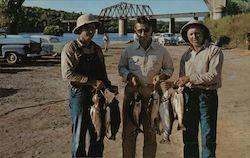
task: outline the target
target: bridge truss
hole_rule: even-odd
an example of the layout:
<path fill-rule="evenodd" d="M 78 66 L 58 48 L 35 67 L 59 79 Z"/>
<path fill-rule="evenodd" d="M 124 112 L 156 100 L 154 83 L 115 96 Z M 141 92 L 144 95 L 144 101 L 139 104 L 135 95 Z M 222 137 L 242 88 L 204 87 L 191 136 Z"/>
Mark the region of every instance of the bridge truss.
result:
<path fill-rule="evenodd" d="M 143 5 L 133 4 L 122 2 L 118 3 L 118 4 L 105 8 L 102 9 L 99 15 L 100 18 L 104 20 L 109 19 L 127 18 L 132 18 L 140 16 L 147 16 L 149 17 L 153 15 L 153 12 L 149 5 Z"/>

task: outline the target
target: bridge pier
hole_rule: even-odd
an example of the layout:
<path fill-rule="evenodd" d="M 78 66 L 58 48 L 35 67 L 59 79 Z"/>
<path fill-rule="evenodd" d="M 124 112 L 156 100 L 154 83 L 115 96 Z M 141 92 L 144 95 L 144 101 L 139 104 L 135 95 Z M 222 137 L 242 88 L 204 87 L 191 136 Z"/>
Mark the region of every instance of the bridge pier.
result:
<path fill-rule="evenodd" d="M 169 23 L 169 33 L 175 33 L 175 18 L 172 18 L 171 16 Z"/>
<path fill-rule="evenodd" d="M 223 8 L 219 7 L 215 8 L 213 8 L 212 12 L 212 16 L 213 20 L 217 20 L 222 18 L 223 14 Z"/>
<path fill-rule="evenodd" d="M 127 35 L 128 24 L 127 19 L 119 19 L 119 25 L 118 34 L 121 35 Z"/>

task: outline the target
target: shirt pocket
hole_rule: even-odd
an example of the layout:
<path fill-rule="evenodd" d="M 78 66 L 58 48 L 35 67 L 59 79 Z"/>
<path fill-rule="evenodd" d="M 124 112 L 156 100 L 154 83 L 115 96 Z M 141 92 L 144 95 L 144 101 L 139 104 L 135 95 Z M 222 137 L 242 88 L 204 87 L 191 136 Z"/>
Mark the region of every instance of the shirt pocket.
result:
<path fill-rule="evenodd" d="M 137 56 L 133 56 L 128 58 L 129 65 L 129 69 L 134 70 L 136 70 L 140 68 L 143 64 L 143 59 L 144 61 L 143 57 Z"/>

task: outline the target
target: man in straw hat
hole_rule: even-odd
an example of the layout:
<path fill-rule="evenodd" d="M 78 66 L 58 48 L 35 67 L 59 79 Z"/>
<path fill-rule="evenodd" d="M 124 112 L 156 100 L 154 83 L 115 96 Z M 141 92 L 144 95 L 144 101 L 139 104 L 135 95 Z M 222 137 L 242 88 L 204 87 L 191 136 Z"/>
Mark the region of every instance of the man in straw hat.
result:
<path fill-rule="evenodd" d="M 109 80 L 107 76 L 103 53 L 100 47 L 94 42 L 92 40 L 97 28 L 100 24 L 98 20 L 91 14 L 83 14 L 78 18 L 76 24 L 78 25 L 73 29 L 73 33 L 80 35 L 75 41 L 68 42 L 64 47 L 61 56 L 61 66 L 62 76 L 64 80 L 69 82 L 69 103 L 71 120 L 72 128 L 72 157 L 102 157 L 104 146 L 103 140 L 104 138 L 104 132 L 103 125 L 101 128 L 101 132 L 100 139 L 96 133 L 95 128 L 91 120 L 90 111 L 89 112 L 90 107 L 93 103 L 92 98 L 95 92 L 97 92 L 105 87 L 108 88 L 113 88 L 116 86 L 111 86 L 111 82 Z M 90 137 L 88 152 L 86 155 L 85 146 L 85 140 L 87 129 L 89 132 Z M 104 103 L 104 97 L 100 97 L 99 104 L 100 102 L 101 107 L 100 109 L 102 119 L 104 116 L 104 111 L 102 107 Z M 117 94 L 117 89 L 113 89 L 113 93 L 115 90 Z M 105 123 L 100 123 L 102 125 Z"/>
<path fill-rule="evenodd" d="M 186 128 L 186 131 L 183 131 L 184 151 L 184 157 L 187 158 L 191 157 L 194 158 L 199 158 L 198 132 L 199 126 L 199 121 L 201 126 L 202 152 L 202 158 L 208 158 L 215 157 L 216 141 L 217 114 L 218 106 L 218 102 L 217 89 L 221 87 L 221 77 L 223 61 L 223 54 L 220 48 L 211 44 L 210 41 L 210 36 L 209 29 L 205 25 L 200 22 L 196 20 L 192 20 L 184 25 L 181 30 L 181 34 L 184 40 L 188 43 L 190 47 L 188 49 L 183 55 L 181 59 L 180 66 L 179 78 L 176 83 L 180 87 L 184 86 L 185 107 L 184 116 L 184 124 Z"/>

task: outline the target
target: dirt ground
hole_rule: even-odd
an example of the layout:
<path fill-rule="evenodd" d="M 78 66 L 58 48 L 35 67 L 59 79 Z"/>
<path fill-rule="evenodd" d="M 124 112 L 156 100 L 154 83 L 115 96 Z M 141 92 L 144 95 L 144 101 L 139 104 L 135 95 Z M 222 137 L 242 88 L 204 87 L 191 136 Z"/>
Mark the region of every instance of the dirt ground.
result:
<path fill-rule="evenodd" d="M 60 71 L 60 58 L 45 57 L 45 58 L 33 60 L 27 63 L 14 66 L 10 66 L 1 62 L 0 69 L 0 158 L 63 158 L 71 156 L 70 146 L 71 132 L 68 107 L 67 84 L 62 81 Z M 250 109 L 249 105 L 250 99 L 250 51 L 239 49 L 232 49 L 230 50 L 224 50 L 224 54 L 225 58 L 224 62 L 222 80 L 223 78 L 223 87 L 218 91 L 219 97 L 219 104 L 217 138 L 217 149 L 216 153 L 218 158 L 250 158 Z M 112 83 L 119 86 L 119 99 L 121 108 L 124 88 L 124 84 L 118 75 L 117 66 L 120 57 L 120 53 L 127 44 L 121 44 L 117 45 L 113 45 L 109 52 L 105 54 L 108 75 Z M 177 158 L 181 158 L 183 149 L 182 136 L 181 132 L 176 130 L 176 121 L 174 125 L 173 133 L 171 137 L 172 143 L 167 145 L 158 144 L 157 151 L 157 158 L 168 157 Z M 105 140 L 104 158 L 122 158 L 121 137 L 122 127 L 121 125 L 116 141 Z M 167 48 L 173 58 L 175 70 L 172 80 L 177 79 L 178 68 L 180 57 L 187 46 L 168 46 Z M 138 138 L 136 158 L 142 157 L 142 150 L 143 138 L 141 133 Z M 156 138 L 160 141 L 160 135 Z"/>

